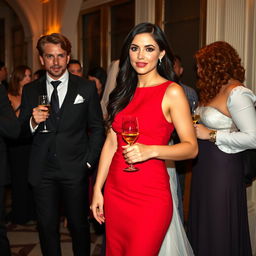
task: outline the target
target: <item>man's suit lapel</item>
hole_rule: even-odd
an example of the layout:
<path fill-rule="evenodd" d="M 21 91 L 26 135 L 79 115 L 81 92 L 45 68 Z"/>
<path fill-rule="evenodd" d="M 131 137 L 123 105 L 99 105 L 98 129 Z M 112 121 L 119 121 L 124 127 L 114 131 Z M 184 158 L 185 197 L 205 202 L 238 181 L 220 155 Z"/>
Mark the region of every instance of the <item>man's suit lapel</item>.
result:
<path fill-rule="evenodd" d="M 38 86 L 38 94 L 39 92 L 38 96 L 41 95 L 47 95 L 46 82 L 46 78 L 45 76 L 37 81 L 39 82 Z"/>
<path fill-rule="evenodd" d="M 62 120 L 63 116 L 63 115 L 67 114 L 70 115 L 69 111 L 68 113 L 69 106 L 74 104 L 75 99 L 77 95 L 78 90 L 78 86 L 74 81 L 71 74 L 69 74 L 68 88 L 67 91 L 65 98 L 61 107 L 59 111 L 60 121 Z"/>

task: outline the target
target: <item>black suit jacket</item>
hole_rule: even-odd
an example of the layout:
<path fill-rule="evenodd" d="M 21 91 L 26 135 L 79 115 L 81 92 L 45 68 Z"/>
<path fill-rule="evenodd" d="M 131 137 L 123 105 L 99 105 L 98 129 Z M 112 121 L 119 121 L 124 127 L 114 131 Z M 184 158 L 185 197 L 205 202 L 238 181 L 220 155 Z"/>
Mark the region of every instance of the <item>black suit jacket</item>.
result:
<path fill-rule="evenodd" d="M 59 121 L 54 121 L 51 114 L 47 121 L 47 128 L 54 132 L 48 133 L 42 133 L 38 132 L 42 129 L 42 122 L 33 135 L 33 141 L 31 151 L 29 174 L 29 182 L 33 185 L 37 185 L 40 181 L 43 170 L 44 171 L 49 154 L 53 146 L 56 150 L 56 157 L 59 161 L 63 177 L 76 178 L 86 174 L 87 170 L 87 161 L 92 167 L 96 165 L 104 140 L 104 129 L 102 113 L 96 88 L 94 83 L 77 76 L 69 74 L 68 90 L 59 113 Z M 46 76 L 42 78 L 26 85 L 23 90 L 20 116 L 20 120 L 22 125 L 22 134 L 25 135 L 31 134 L 29 123 L 32 113 L 32 109 L 38 105 L 38 96 L 46 93 Z M 85 100 L 78 104 L 74 104 L 75 100 L 77 96 Z"/>
<path fill-rule="evenodd" d="M 1 84 L 0 89 L 0 185 L 3 185 L 9 182 L 9 178 L 7 165 L 6 154 L 6 147 L 5 143 L 4 138 L 14 138 L 18 137 L 20 130 L 20 126 L 18 120 L 15 115 L 13 111 L 9 101 L 6 92 L 6 90 Z"/>

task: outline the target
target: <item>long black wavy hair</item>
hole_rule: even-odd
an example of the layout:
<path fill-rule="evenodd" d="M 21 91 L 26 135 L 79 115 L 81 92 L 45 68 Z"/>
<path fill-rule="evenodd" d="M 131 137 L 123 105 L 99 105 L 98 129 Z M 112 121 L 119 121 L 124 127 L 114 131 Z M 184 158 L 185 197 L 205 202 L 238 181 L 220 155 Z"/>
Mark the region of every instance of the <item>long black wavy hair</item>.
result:
<path fill-rule="evenodd" d="M 106 121 L 107 127 L 108 128 L 110 127 L 113 121 L 116 114 L 126 107 L 133 97 L 137 86 L 138 79 L 136 71 L 133 68 L 130 62 L 129 52 L 131 44 L 134 38 L 137 34 L 146 33 L 150 33 L 158 45 L 160 50 L 161 51 L 165 50 L 165 54 L 162 60 L 160 65 L 157 65 L 157 70 L 160 75 L 168 80 L 177 81 L 177 78 L 173 70 L 174 55 L 169 46 L 168 42 L 164 33 L 159 26 L 151 23 L 140 23 L 133 28 L 129 33 L 125 39 L 122 47 L 119 65 L 119 72 L 117 76 L 115 89 L 112 92 L 109 97 L 109 102 L 107 107 L 108 113 L 108 117 Z"/>

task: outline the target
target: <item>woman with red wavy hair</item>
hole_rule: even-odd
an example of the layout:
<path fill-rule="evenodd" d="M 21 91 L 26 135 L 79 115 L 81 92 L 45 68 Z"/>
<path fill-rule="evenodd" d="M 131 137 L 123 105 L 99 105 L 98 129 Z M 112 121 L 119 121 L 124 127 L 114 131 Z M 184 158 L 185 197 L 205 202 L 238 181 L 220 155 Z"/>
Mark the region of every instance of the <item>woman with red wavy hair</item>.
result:
<path fill-rule="evenodd" d="M 197 84 L 200 100 L 197 112 L 200 116 L 200 124 L 194 124 L 199 144 L 199 154 L 193 169 L 189 221 L 189 236 L 195 255 L 200 256 L 248 256 L 252 254 L 251 249 L 248 224 L 246 197 L 246 185 L 244 181 L 243 152 L 248 149 L 256 148 L 256 116 L 255 107 L 256 97 L 253 92 L 244 86 L 245 71 L 241 64 L 241 60 L 236 50 L 228 43 L 220 41 L 208 45 L 199 50 L 195 55 L 199 80 Z"/>

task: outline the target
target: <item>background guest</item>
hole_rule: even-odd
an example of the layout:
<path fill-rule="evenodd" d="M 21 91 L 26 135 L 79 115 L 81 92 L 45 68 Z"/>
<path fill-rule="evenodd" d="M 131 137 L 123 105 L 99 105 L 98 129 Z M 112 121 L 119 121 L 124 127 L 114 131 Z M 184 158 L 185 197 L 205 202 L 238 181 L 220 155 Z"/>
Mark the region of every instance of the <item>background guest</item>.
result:
<path fill-rule="evenodd" d="M 35 213 L 31 187 L 30 187 L 28 183 L 28 172 L 29 158 L 31 146 L 31 138 L 20 138 L 15 140 L 8 140 L 8 156 L 11 174 L 12 200 L 11 214 L 10 218 L 12 223 L 19 224 L 25 224 L 32 220 L 35 220 Z M 17 117 L 19 116 L 20 112 L 20 108 L 22 92 L 24 85 L 31 81 L 31 70 L 28 66 L 23 65 L 16 67 L 12 73 L 8 89 L 8 97 L 11 103 L 13 109 Z"/>
<path fill-rule="evenodd" d="M 116 60 L 112 61 L 108 68 L 107 73 L 107 79 L 105 84 L 105 88 L 102 95 L 101 104 L 102 109 L 104 118 L 105 120 L 107 117 L 107 105 L 109 100 L 109 96 L 113 89 L 115 88 L 116 84 L 116 79 L 119 69 L 119 60 Z"/>
<path fill-rule="evenodd" d="M 19 123 L 12 109 L 7 97 L 5 88 L 2 86 L 0 86 L 0 153 L 0 167 L 1 165 L 0 172 L 0 256 L 11 256 L 11 250 L 10 252 L 9 242 L 6 233 L 5 221 L 4 200 L 4 196 L 5 184 L 9 183 L 10 181 L 7 168 L 6 153 L 6 147 L 5 143 L 4 138 L 17 138 L 20 130 Z"/>
<path fill-rule="evenodd" d="M 40 78 L 46 75 L 46 70 L 44 69 L 39 69 L 35 72 L 34 72 L 33 76 L 33 80 L 35 80 Z"/>
<path fill-rule="evenodd" d="M 18 118 L 20 112 L 20 108 L 22 92 L 24 85 L 30 82 L 32 77 L 31 78 L 32 74 L 31 70 L 28 66 L 24 65 L 23 65 L 16 67 L 11 75 L 10 86 L 9 84 L 8 93 L 8 97 L 11 102 L 12 107 Z"/>
<path fill-rule="evenodd" d="M 0 61 L 0 86 L 3 85 L 7 91 L 8 87 L 7 78 L 8 74 L 7 69 L 4 62 L 2 61 Z"/>
<path fill-rule="evenodd" d="M 198 101 L 198 99 L 197 92 L 191 86 L 185 85 L 182 81 L 182 77 L 184 70 L 181 59 L 179 55 L 174 55 L 174 65 L 173 69 L 179 80 L 179 85 L 181 85 L 184 90 L 186 95 L 189 102 L 189 103 L 191 110 L 193 106 L 193 103 L 194 101 L 196 105 Z"/>
<path fill-rule="evenodd" d="M 191 160 L 187 160 L 183 161 L 175 161 L 176 172 L 178 175 L 177 186 L 178 192 L 177 190 L 178 196 L 178 207 L 180 216 L 182 221 L 184 220 L 183 209 L 183 199 L 185 187 L 185 175 L 191 166 Z M 174 55 L 174 62 L 173 69 L 178 79 L 178 84 L 181 85 L 184 90 L 185 93 L 190 106 L 190 110 L 196 106 L 197 106 L 198 102 L 198 97 L 196 91 L 191 87 L 182 83 L 182 77 L 184 70 L 183 66 L 182 65 L 181 59 L 179 55 Z M 179 143 L 179 139 L 178 135 L 175 130 L 172 135 L 172 139 L 174 144 L 175 144 Z"/>
<path fill-rule="evenodd" d="M 200 124 L 194 124 L 199 144 L 199 154 L 192 172 L 192 178 L 189 223 L 189 237 L 196 256 L 221 256 L 225 255 L 240 256 L 252 256 L 250 241 L 247 211 L 246 188 L 244 181 L 243 150 L 256 148 L 256 114 L 254 106 L 256 102 L 256 97 L 251 90 L 243 86 L 245 71 L 241 64 L 241 60 L 236 50 L 230 44 L 220 41 L 208 45 L 199 50 L 195 56 L 197 64 L 198 80 L 197 86 L 199 90 L 200 105 L 197 111 L 200 116 Z"/>
<path fill-rule="evenodd" d="M 78 76 L 83 77 L 83 69 L 79 60 L 75 59 L 71 59 L 68 64 L 67 67 L 68 71 L 73 74 Z"/>
<path fill-rule="evenodd" d="M 101 100 L 103 92 L 104 92 L 105 85 L 107 77 L 107 74 L 105 70 L 101 67 L 96 67 L 89 70 L 88 75 L 88 79 L 95 82 L 98 94 Z"/>

